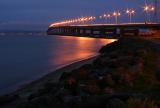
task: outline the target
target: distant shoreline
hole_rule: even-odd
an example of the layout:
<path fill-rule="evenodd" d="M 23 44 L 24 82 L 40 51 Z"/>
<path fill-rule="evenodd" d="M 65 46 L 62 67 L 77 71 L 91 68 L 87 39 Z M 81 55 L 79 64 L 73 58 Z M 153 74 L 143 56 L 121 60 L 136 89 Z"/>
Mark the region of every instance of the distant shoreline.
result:
<path fill-rule="evenodd" d="M 6 36 L 11 35 L 47 35 L 45 31 L 0 31 L 0 36 L 5 36 L 8 35 Z"/>

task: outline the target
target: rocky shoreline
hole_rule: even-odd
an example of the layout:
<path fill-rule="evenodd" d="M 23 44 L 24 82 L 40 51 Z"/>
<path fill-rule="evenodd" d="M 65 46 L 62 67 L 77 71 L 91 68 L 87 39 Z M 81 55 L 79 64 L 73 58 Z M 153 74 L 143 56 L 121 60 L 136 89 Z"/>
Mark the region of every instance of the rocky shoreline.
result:
<path fill-rule="evenodd" d="M 11 95 L 7 95 L 0 98 L 0 107 L 5 108 L 102 108 L 100 107 L 109 108 L 159 108 L 160 106 L 160 59 L 160 47 L 159 40 L 154 41 L 137 38 L 122 38 L 115 42 L 105 46 L 100 49 L 100 55 L 93 60 L 93 61 L 81 66 L 82 67 L 73 68 L 70 70 L 62 70 L 62 74 L 59 79 L 57 83 L 52 80 L 47 80 L 42 86 L 36 87 L 36 89 L 24 92 L 18 92 Z"/>

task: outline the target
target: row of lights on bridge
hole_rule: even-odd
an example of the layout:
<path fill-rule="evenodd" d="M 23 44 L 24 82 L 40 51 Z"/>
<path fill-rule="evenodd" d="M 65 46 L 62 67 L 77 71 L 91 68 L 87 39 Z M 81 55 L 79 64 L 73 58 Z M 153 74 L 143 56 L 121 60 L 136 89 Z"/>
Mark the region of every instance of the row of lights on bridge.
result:
<path fill-rule="evenodd" d="M 64 25 L 68 25 L 76 23 L 82 23 L 91 21 L 96 20 L 96 17 L 94 16 L 88 16 L 90 17 L 86 16 L 88 17 L 82 17 L 68 20 L 57 22 L 50 25 L 50 27 Z M 109 14 L 104 14 L 98 17 L 101 19 L 111 19 L 109 18 L 113 17 L 115 18 L 115 22 L 117 25 L 118 21 L 118 17 L 122 16 L 120 15 L 122 14 L 118 11 L 114 11 L 113 13 Z M 151 5 L 146 5 L 143 7 L 143 11 L 147 14 L 146 15 L 150 13 L 150 12 L 154 12 L 155 11 L 155 7 Z M 133 9 L 128 9 L 124 12 L 128 15 L 130 23 L 132 22 L 132 16 L 137 12 Z"/>
<path fill-rule="evenodd" d="M 95 20 L 97 18 L 93 16 L 88 16 L 90 17 L 86 16 L 88 17 L 83 17 L 72 19 L 59 22 L 54 23 L 50 25 L 50 27 L 54 26 L 65 25 L 76 23 L 82 23 Z"/>
<path fill-rule="evenodd" d="M 115 17 L 115 22 L 118 23 L 118 17 L 122 15 L 121 14 L 119 11 L 115 11 L 115 12 L 112 13 L 114 14 L 104 14 L 98 17 L 101 19 L 104 19 L 102 18 L 106 19 L 110 19 L 111 17 Z M 136 14 L 135 13 L 135 10 L 131 9 L 127 9 L 126 12 L 126 14 L 128 14 L 130 18 L 130 23 L 131 21 L 132 15 Z"/>

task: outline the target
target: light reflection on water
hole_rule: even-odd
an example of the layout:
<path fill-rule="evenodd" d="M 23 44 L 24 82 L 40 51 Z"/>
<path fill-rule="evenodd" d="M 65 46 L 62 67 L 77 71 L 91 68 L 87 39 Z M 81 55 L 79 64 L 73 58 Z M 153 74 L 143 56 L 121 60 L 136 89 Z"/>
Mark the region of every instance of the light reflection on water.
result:
<path fill-rule="evenodd" d="M 82 59 L 90 57 L 94 55 L 98 54 L 98 51 L 102 46 L 112 42 L 116 40 L 112 39 L 109 40 L 103 39 L 87 38 L 83 37 L 67 37 L 67 42 L 62 43 L 63 46 L 66 46 L 62 48 L 64 49 L 58 50 L 58 55 L 56 55 L 57 59 L 51 59 L 51 64 L 63 65 L 68 63 L 71 62 Z M 65 35 L 64 37 L 62 37 L 60 38 L 66 39 Z M 51 51 L 51 53 L 55 53 L 53 52 Z"/>
<path fill-rule="evenodd" d="M 112 42 L 116 40 L 114 40 L 89 38 L 79 37 L 56 36 L 26 36 L 22 35 L 24 36 L 6 36 L 0 37 L 0 94 L 4 93 L 16 88 L 17 87 L 27 81 L 30 81 L 38 78 L 39 77 L 48 73 L 63 65 L 79 60 L 95 55 L 102 46 Z"/>

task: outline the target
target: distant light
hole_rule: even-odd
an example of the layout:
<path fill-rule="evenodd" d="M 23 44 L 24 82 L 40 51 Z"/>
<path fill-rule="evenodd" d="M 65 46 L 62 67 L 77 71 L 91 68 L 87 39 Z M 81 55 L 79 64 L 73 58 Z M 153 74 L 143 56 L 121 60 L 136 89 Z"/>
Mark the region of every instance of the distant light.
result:
<path fill-rule="evenodd" d="M 99 16 L 100 19 L 102 19 L 102 16 Z"/>
<path fill-rule="evenodd" d="M 155 11 L 155 7 L 151 5 L 146 5 L 142 8 L 145 8 L 143 10 L 146 12 Z"/>
<path fill-rule="evenodd" d="M 107 17 L 110 18 L 112 16 L 109 14 L 107 14 Z"/>
<path fill-rule="evenodd" d="M 95 20 L 97 18 L 93 16 L 88 16 L 90 17 L 87 16 L 85 17 L 83 17 L 71 19 L 66 20 L 53 23 L 48 27 L 61 26 L 63 26 L 76 23 L 81 23 L 82 22 L 83 23 L 89 21 Z"/>
<path fill-rule="evenodd" d="M 135 10 L 133 9 L 127 9 L 126 12 L 126 14 L 134 14 L 135 12 Z"/>
<path fill-rule="evenodd" d="M 114 13 L 113 11 L 113 16 L 120 16 L 121 14 L 121 13 L 117 11 L 117 12 L 115 11 Z"/>
<path fill-rule="evenodd" d="M 144 8 L 144 11 L 148 11 L 149 9 L 148 5 L 147 7 L 146 5 Z"/>
<path fill-rule="evenodd" d="M 151 7 L 151 10 L 154 11 L 156 9 L 153 7 Z"/>

